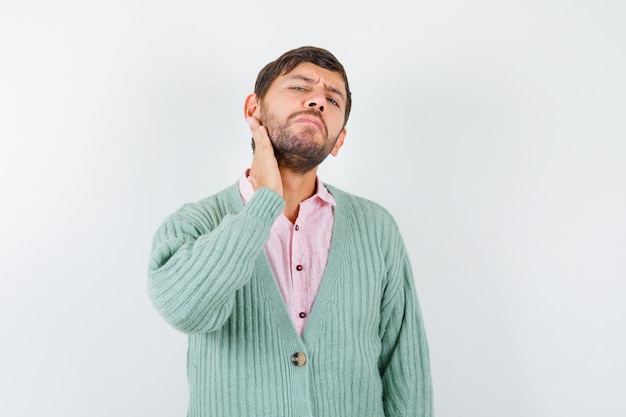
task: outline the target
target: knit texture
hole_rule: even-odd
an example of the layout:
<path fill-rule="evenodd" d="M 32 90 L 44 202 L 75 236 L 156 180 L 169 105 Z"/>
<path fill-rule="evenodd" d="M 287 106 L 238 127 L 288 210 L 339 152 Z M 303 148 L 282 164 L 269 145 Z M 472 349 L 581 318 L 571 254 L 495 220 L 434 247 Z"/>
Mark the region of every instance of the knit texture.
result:
<path fill-rule="evenodd" d="M 326 185 L 336 201 L 331 249 L 320 289 L 302 336 L 298 335 L 291 321 L 263 249 L 273 223 L 284 208 L 284 200 L 267 188 L 260 188 L 244 208 L 236 184 L 197 203 L 186 204 L 165 220 L 154 236 L 148 276 L 149 291 L 155 307 L 168 323 L 189 335 L 188 372 L 190 396 L 188 417 L 401 417 L 432 417 L 432 401 L 428 349 L 410 265 L 401 236 L 391 216 L 377 204 Z M 303 366 L 295 366 L 291 357 L 297 352 L 305 353 L 307 361 Z"/>

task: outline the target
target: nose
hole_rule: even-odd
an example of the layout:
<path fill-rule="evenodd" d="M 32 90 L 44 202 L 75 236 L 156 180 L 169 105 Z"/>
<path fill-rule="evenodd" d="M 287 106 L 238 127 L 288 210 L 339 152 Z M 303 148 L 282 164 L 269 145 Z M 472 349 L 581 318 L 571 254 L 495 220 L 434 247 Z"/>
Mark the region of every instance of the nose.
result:
<path fill-rule="evenodd" d="M 311 95 L 307 100 L 307 106 L 313 108 L 315 107 L 321 112 L 325 111 L 324 110 L 325 97 L 321 94 L 318 92 L 319 93 L 311 94 Z"/>
<path fill-rule="evenodd" d="M 317 103 L 313 101 L 312 101 L 307 105 L 310 107 L 318 107 L 319 111 L 323 113 L 324 107 L 323 105 L 317 106 Z"/>

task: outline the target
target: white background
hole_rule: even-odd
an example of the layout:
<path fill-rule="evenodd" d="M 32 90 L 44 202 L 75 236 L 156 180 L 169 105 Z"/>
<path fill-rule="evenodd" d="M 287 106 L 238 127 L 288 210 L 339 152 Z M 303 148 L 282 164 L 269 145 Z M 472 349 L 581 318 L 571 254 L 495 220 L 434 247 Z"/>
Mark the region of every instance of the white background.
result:
<path fill-rule="evenodd" d="M 194 201 L 234 183 L 250 162 L 250 135 L 243 119 L 243 103 L 261 67 L 288 49 L 309 44 L 328 48 L 346 65 L 355 100 L 345 145 L 337 158 L 326 160 L 319 173 L 325 181 L 376 201 L 389 209 L 399 223 L 410 254 L 431 348 L 436 414 L 440 417 L 484 417 L 625 416 L 626 332 L 626 3 L 620 0 L 432 1 L 232 1 L 119 1 L 2 1 L 0 10 L 0 416 L 42 416 L 184 416 L 187 410 L 186 337 L 169 327 L 153 309 L 145 287 L 151 236 L 165 216 L 187 201 Z"/>

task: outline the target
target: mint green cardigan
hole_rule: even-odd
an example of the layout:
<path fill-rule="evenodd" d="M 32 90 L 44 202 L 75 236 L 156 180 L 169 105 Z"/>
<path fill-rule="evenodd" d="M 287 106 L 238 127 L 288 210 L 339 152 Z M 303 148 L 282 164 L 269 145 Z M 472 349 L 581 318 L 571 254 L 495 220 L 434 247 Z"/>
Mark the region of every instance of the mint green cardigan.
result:
<path fill-rule="evenodd" d="M 336 201 L 332 240 L 328 262 L 319 291 L 302 337 L 298 335 L 290 319 L 263 249 L 274 221 L 284 209 L 284 200 L 268 188 L 260 188 L 245 207 L 236 184 L 199 202 L 185 205 L 166 219 L 154 236 L 149 267 L 149 292 L 157 311 L 175 328 L 188 334 L 189 417 L 401 417 L 432 416 L 432 395 L 427 343 L 409 261 L 401 236 L 391 216 L 377 204 L 327 186 Z"/>

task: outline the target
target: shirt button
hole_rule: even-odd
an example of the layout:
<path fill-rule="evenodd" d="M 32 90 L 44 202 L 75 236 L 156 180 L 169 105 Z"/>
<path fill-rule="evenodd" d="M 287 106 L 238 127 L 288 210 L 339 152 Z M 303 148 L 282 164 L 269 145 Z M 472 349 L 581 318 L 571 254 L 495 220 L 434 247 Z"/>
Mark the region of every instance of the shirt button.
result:
<path fill-rule="evenodd" d="M 295 352 L 297 353 L 293 354 L 291 359 L 293 364 L 296 366 L 300 367 L 305 365 L 307 360 L 306 355 L 302 352 Z"/>
<path fill-rule="evenodd" d="M 299 315 L 300 318 L 304 318 L 307 317 L 307 313 L 305 312 L 300 312 Z"/>
<path fill-rule="evenodd" d="M 303 270 L 303 266 L 301 265 L 297 265 L 296 268 L 297 271 L 301 271 Z"/>
<path fill-rule="evenodd" d="M 295 225 L 295 231 L 298 231 L 299 230 L 299 226 L 297 225 Z"/>

